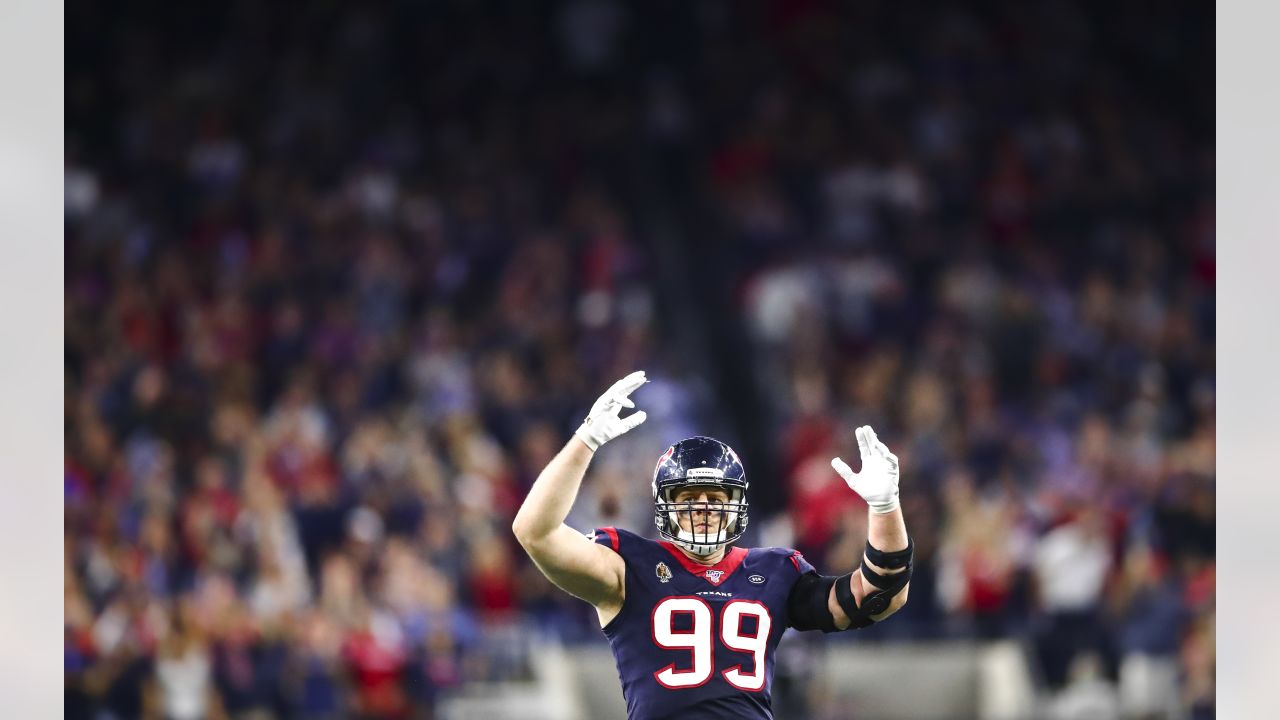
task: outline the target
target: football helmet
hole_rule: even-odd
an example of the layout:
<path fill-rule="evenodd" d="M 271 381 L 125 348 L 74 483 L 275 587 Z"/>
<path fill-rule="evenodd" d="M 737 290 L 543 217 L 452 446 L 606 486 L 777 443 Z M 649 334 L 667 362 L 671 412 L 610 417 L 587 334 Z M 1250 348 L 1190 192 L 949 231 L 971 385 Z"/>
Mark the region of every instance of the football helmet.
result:
<path fill-rule="evenodd" d="M 652 492 L 655 505 L 655 524 L 662 537 L 697 555 L 709 555 L 740 538 L 748 525 L 747 481 L 742 463 L 735 452 L 726 444 L 712 438 L 698 436 L 682 440 L 669 447 L 657 462 L 652 482 Z M 675 494 L 682 488 L 714 488 L 727 492 L 729 499 L 724 503 L 674 502 Z M 713 532 L 709 528 L 699 533 L 693 519 L 695 513 L 719 514 L 718 530 Z M 681 527 L 680 520 L 683 516 L 688 524 L 688 531 Z"/>

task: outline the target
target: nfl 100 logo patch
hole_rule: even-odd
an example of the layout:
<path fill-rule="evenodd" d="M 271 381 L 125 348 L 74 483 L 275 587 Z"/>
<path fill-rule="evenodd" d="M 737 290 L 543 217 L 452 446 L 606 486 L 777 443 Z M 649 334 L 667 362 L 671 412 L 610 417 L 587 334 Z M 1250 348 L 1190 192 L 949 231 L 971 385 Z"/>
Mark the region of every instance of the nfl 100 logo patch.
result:
<path fill-rule="evenodd" d="M 705 574 L 706 578 L 713 583 L 718 583 L 723 575 L 723 570 L 707 570 Z"/>

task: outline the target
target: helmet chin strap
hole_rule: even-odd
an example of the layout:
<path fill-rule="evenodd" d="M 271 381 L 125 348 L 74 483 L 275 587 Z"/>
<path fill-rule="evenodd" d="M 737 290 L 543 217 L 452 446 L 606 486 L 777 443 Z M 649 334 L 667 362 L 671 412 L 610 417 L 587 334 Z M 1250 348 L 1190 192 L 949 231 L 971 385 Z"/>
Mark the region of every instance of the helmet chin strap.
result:
<path fill-rule="evenodd" d="M 717 542 L 699 542 L 687 536 L 694 533 L 680 529 L 676 534 L 674 541 L 677 545 L 696 555 L 704 557 L 713 554 L 728 544 L 723 538 L 727 535 L 727 531 L 723 529 L 716 533 Z"/>
<path fill-rule="evenodd" d="M 679 546 L 700 557 L 707 557 L 715 553 L 724 547 L 728 543 L 710 544 L 704 544 L 694 543 L 690 541 L 680 539 L 674 542 Z"/>

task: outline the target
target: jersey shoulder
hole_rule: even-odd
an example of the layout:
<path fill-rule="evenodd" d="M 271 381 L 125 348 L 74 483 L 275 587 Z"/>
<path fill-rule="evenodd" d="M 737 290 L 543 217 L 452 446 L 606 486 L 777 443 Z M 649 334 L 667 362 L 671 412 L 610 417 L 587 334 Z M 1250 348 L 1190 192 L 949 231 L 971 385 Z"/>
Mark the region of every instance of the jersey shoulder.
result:
<path fill-rule="evenodd" d="M 610 526 L 597 528 L 586 534 L 588 538 L 596 543 L 610 548 L 621 555 L 658 545 L 655 541 L 641 536 L 633 532 L 620 528 Z"/>
<path fill-rule="evenodd" d="M 793 568 L 797 576 L 810 572 L 815 572 L 814 568 L 803 556 L 800 552 L 792 548 L 780 547 L 762 547 L 751 549 L 748 559 L 754 561 L 753 564 L 774 565 Z"/>

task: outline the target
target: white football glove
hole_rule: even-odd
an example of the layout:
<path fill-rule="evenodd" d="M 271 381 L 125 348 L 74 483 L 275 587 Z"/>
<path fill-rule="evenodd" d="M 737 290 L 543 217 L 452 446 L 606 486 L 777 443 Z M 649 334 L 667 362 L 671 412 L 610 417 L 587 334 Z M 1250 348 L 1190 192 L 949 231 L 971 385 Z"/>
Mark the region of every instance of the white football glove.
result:
<path fill-rule="evenodd" d="M 648 381 L 643 371 L 636 371 L 617 381 L 595 401 L 586 419 L 575 433 L 591 450 L 595 451 L 603 444 L 633 429 L 645 421 L 647 414 L 643 411 L 639 411 L 620 419 L 619 414 L 622 408 L 635 408 L 634 402 L 627 398 L 633 392 Z"/>
<path fill-rule="evenodd" d="M 850 466 L 838 457 L 832 459 L 831 466 L 846 482 L 852 490 L 860 495 L 867 503 L 872 511 L 878 514 L 887 514 L 899 508 L 899 459 L 880 441 L 871 426 L 863 426 L 855 430 L 862 462 L 862 471 L 856 474 Z"/>

